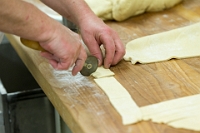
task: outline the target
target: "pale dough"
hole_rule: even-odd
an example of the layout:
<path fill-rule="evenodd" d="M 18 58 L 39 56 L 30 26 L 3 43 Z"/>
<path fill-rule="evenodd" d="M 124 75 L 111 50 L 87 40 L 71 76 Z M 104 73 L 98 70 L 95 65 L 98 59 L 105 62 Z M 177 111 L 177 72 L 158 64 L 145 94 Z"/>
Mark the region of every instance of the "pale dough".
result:
<path fill-rule="evenodd" d="M 94 80 L 104 92 L 105 92 L 113 106 L 121 116 L 122 118 L 122 122 L 124 125 L 137 123 L 138 122 L 142 120 L 146 121 L 150 120 L 153 122 L 158 123 L 162 123 L 166 124 L 175 128 L 180 128 L 198 131 L 200 131 L 200 98 L 200 94 L 185 97 L 167 101 L 162 102 L 155 104 L 142 107 L 140 107 L 140 109 L 126 89 L 113 77 L 105 77 L 106 73 L 107 72 L 109 76 L 110 71 L 105 71 L 104 67 L 99 67 L 101 68 L 97 70 L 100 74 L 102 70 L 104 76 L 101 78 L 94 79 Z"/>
<path fill-rule="evenodd" d="M 114 73 L 109 69 L 105 69 L 102 65 L 100 68 L 99 66 L 95 72 L 91 74 L 94 78 L 100 78 L 105 77 L 114 76 Z"/>
<path fill-rule="evenodd" d="M 172 7 L 178 3 L 182 1 L 183 0 L 85 0 L 96 15 L 104 20 L 111 20 L 113 19 L 118 21 L 122 21 L 132 16 L 133 16 L 144 13 L 145 12 L 150 12 L 159 11 Z"/>
<path fill-rule="evenodd" d="M 198 115 L 191 117 L 186 118 L 184 119 L 180 119 L 182 120 L 172 122 L 167 125 L 174 127 L 175 128 L 181 128 L 190 130 L 199 131 L 200 131 L 200 122 L 199 118 L 200 120 L 200 116 L 198 113 Z"/>
<path fill-rule="evenodd" d="M 140 108 L 143 116 L 143 120 L 152 120 L 153 122 L 160 123 L 164 123 L 176 128 L 181 128 L 193 130 L 200 131 L 200 94 L 196 94 L 198 95 L 189 96 L 172 100 L 167 101 L 151 105 L 145 106 Z"/>
<path fill-rule="evenodd" d="M 126 48 L 126 53 L 124 57 L 125 61 L 131 61 L 133 65 L 137 62 L 144 63 L 149 63 L 168 60 L 172 58 L 186 58 L 190 57 L 199 56 L 200 54 L 200 43 L 199 39 L 200 35 L 200 23 L 197 23 L 192 25 L 181 28 L 176 29 L 169 31 L 148 36 L 136 39 L 127 43 Z"/>
<path fill-rule="evenodd" d="M 103 77 L 105 78 L 94 79 L 94 80 L 106 94 L 108 97 L 110 101 L 113 106 L 118 112 L 121 115 L 123 124 L 125 125 L 135 123 L 141 120 L 142 119 L 142 115 L 140 110 L 139 108 L 130 95 L 126 89 L 113 77 Z"/>
<path fill-rule="evenodd" d="M 121 21 L 126 19 L 132 16 L 133 16 L 144 13 L 145 12 L 150 12 L 161 11 L 165 9 L 169 8 L 180 2 L 182 0 L 112 0 L 113 2 L 113 11 L 112 9 L 113 18 L 118 21 Z"/>
<path fill-rule="evenodd" d="M 112 18 L 112 13 L 111 15 L 112 9 L 112 1 L 110 0 L 85 0 L 86 2 L 96 15 L 104 20 L 106 20 Z"/>

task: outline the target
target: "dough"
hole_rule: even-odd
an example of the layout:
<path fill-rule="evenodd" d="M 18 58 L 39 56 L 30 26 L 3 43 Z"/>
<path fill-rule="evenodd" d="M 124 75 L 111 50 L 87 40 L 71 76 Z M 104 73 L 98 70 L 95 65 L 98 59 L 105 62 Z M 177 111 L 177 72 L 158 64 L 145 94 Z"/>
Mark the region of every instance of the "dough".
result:
<path fill-rule="evenodd" d="M 116 110 L 121 116 L 122 118 L 122 122 L 124 125 L 137 123 L 138 122 L 142 120 L 146 121 L 148 120 L 152 120 L 152 122 L 158 123 L 162 123 L 166 124 L 175 128 L 180 128 L 198 131 L 200 131 L 200 112 L 199 114 L 200 108 L 200 94 L 185 97 L 167 101 L 162 102 L 155 104 L 142 107 L 139 108 L 132 98 L 131 96 L 125 88 L 113 77 L 101 77 L 103 78 L 94 79 L 94 80 L 104 92 L 105 92 L 109 99 L 111 103 Z M 99 67 L 98 70 L 102 70 L 104 71 L 103 67 Z M 110 69 L 106 69 L 104 70 L 109 70 Z M 104 74 L 106 74 L 106 71 L 105 72 Z"/>
<path fill-rule="evenodd" d="M 110 75 L 110 73 L 109 69 L 104 69 L 103 67 L 99 67 L 95 74 L 93 76 L 98 78 L 99 79 L 94 79 L 94 80 L 104 92 L 105 92 L 108 97 L 110 102 L 116 110 L 121 116 L 123 125 L 133 124 L 138 122 L 142 120 L 146 121 L 151 120 L 156 123 L 162 123 L 166 124 L 175 128 L 180 128 L 198 131 L 200 131 L 200 112 L 199 114 L 200 108 L 200 94 L 195 95 L 176 99 L 162 102 L 155 104 L 142 107 L 140 107 L 140 109 L 126 89 L 113 77 L 105 77 Z"/>
<path fill-rule="evenodd" d="M 86 2 L 96 15 L 104 20 L 106 20 L 112 18 L 112 13 L 111 15 L 112 11 L 112 1 L 110 0 L 85 0 Z"/>
<path fill-rule="evenodd" d="M 108 97 L 110 101 L 113 106 L 118 112 L 121 115 L 123 124 L 125 125 L 135 123 L 141 120 L 142 119 L 142 115 L 140 110 L 139 108 L 130 95 L 122 85 L 113 77 L 103 77 L 105 78 L 94 79 L 94 80 L 106 94 Z"/>
<path fill-rule="evenodd" d="M 176 128 L 180 128 L 192 130 L 196 131 L 200 131 L 200 122 L 199 118 L 200 120 L 200 116 L 198 113 L 198 115 L 191 117 L 190 117 L 176 121 L 169 123 L 168 125 L 173 127 Z"/>
<path fill-rule="evenodd" d="M 99 66 L 95 72 L 91 74 L 94 78 L 100 78 L 105 77 L 114 76 L 114 73 L 109 69 L 105 69 L 102 65 L 100 68 Z"/>
<path fill-rule="evenodd" d="M 145 12 L 149 12 L 160 11 L 171 7 L 180 2 L 182 1 L 180 0 L 85 0 L 96 15 L 104 20 L 111 20 L 113 19 L 118 21 L 122 21 L 132 16 L 133 16 L 144 13 Z"/>
<path fill-rule="evenodd" d="M 144 13 L 145 12 L 150 12 L 161 11 L 165 9 L 169 8 L 180 2 L 182 0 L 112 0 L 114 5 L 113 8 L 112 12 L 113 14 L 113 18 L 118 21 L 121 21 L 126 19 L 132 16 L 133 16 Z"/>
<path fill-rule="evenodd" d="M 160 123 L 165 122 L 163 123 L 168 123 L 172 121 L 172 120 L 164 121 L 162 120 L 166 119 L 170 119 L 168 117 L 169 115 L 173 115 L 173 122 L 175 120 L 176 120 L 193 115 L 197 115 L 194 113 L 187 113 L 191 111 L 197 111 L 193 108 L 200 109 L 200 94 L 197 95 L 189 96 L 172 100 L 162 102 L 155 104 L 142 107 L 141 106 L 141 110 L 143 115 L 143 120 L 150 120 L 150 119 L 155 122 Z M 181 112 L 183 113 L 180 113 Z"/>
<path fill-rule="evenodd" d="M 142 112 L 143 118 L 143 120 L 152 120 L 153 122 L 160 123 L 164 123 L 176 128 L 181 128 L 193 130 L 200 131 L 200 107 L 200 94 L 198 94 L 196 95 L 190 96 L 167 101 L 151 105 L 145 106 L 140 108 Z"/>
<path fill-rule="evenodd" d="M 197 23 L 192 25 L 177 29 L 161 33 L 148 36 L 136 39 L 126 44 L 126 53 L 124 57 L 125 61 L 131 61 L 133 65 L 137 62 L 144 63 L 149 63 L 168 60 L 172 58 L 186 58 L 190 57 L 199 56 L 200 54 L 200 45 L 199 40 L 200 32 L 200 23 Z"/>
<path fill-rule="evenodd" d="M 108 96 L 109 100 L 113 106 L 121 116 L 122 118 L 122 123 L 125 125 L 135 123 L 141 120 L 142 119 L 142 115 L 140 110 L 139 108 L 130 95 L 126 89 L 113 77 L 114 75 L 114 73 L 109 69 L 105 69 L 102 65 L 100 68 L 99 66 L 95 73 L 90 74 L 97 79 L 93 79 L 106 94 Z"/>

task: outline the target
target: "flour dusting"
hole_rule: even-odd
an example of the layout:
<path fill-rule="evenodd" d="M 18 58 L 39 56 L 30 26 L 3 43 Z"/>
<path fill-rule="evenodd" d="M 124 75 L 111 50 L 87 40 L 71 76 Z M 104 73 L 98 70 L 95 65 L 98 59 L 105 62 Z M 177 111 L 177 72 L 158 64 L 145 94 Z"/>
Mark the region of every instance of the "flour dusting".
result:
<path fill-rule="evenodd" d="M 56 70 L 47 62 L 42 62 L 38 67 L 47 81 L 52 87 L 52 89 L 58 89 L 57 91 L 62 98 L 67 98 L 68 103 L 70 107 L 70 108 L 74 108 L 77 104 L 87 104 L 83 102 L 86 100 L 93 101 L 94 99 L 95 98 L 100 99 L 104 99 L 106 96 L 102 91 L 98 89 L 94 89 L 96 85 L 95 82 L 94 83 L 91 77 L 82 76 L 79 72 L 76 76 L 72 76 L 71 71 L 72 73 L 72 68 L 71 68 L 68 70 Z M 86 106 L 89 108 L 89 105 Z M 91 106 L 90 110 L 92 108 Z M 103 100 L 98 100 L 101 101 Z"/>
<path fill-rule="evenodd" d="M 75 76 L 72 76 L 71 72 L 71 68 L 70 70 L 65 70 L 59 71 L 61 70 L 55 70 L 53 71 L 53 75 L 57 80 L 59 82 L 63 84 L 64 85 L 76 85 L 78 87 L 82 87 L 84 86 L 91 87 L 93 86 L 91 82 L 89 81 L 87 77 L 83 76 L 79 73 Z"/>
<path fill-rule="evenodd" d="M 49 64 L 45 62 L 44 62 L 39 65 L 40 72 L 41 71 L 46 79 L 51 85 L 52 86 L 60 88 L 69 87 L 67 86 L 72 86 L 76 88 L 85 87 L 92 87 L 94 86 L 93 82 L 91 82 L 88 78 L 88 77 L 83 76 L 79 73 L 75 76 L 71 75 L 72 69 L 71 67 L 69 70 L 56 70 Z"/>

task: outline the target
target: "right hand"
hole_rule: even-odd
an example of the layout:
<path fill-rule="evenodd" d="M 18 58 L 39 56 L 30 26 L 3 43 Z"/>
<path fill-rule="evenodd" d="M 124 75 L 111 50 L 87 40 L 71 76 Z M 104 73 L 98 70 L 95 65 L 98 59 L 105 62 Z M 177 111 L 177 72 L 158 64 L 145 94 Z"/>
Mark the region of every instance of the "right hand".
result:
<path fill-rule="evenodd" d="M 79 35 L 73 32 L 66 27 L 62 25 L 61 28 L 57 29 L 56 30 L 54 33 L 50 33 L 50 38 L 44 41 L 39 41 L 40 45 L 48 52 L 42 52 L 41 55 L 49 60 L 49 62 L 53 67 L 54 68 L 60 70 L 66 70 L 73 66 L 72 75 L 76 75 L 82 68 L 87 57 L 87 55 L 81 41 L 81 39 Z"/>

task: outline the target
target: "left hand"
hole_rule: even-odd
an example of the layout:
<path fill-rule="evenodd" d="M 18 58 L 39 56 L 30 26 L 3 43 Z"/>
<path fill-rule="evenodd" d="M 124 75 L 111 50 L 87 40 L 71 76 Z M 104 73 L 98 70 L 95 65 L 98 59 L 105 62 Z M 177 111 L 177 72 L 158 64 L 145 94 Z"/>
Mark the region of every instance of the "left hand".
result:
<path fill-rule="evenodd" d="M 81 35 L 84 42 L 87 46 L 91 54 L 99 59 L 99 65 L 104 64 L 105 69 L 106 68 L 108 68 L 112 65 L 116 65 L 123 57 L 125 53 L 125 48 L 119 37 L 115 31 L 114 31 L 108 26 L 100 19 L 96 17 L 94 18 L 85 18 L 79 26 Z M 103 45 L 105 49 L 105 57 L 103 60 L 102 50 L 101 52 L 100 46 Z"/>

